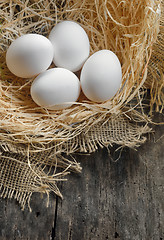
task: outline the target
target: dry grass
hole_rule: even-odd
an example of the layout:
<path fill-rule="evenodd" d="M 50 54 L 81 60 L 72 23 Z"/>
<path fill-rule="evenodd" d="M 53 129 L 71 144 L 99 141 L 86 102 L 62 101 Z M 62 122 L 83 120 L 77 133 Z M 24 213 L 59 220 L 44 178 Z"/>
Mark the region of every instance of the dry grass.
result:
<path fill-rule="evenodd" d="M 32 0 L 16 0 L 12 1 L 6 0 L 0 2 L 1 29 L 0 36 L 1 40 L 0 49 L 1 53 L 0 60 L 0 69 L 1 73 L 0 78 L 0 125 L 3 130 L 0 134 L 0 139 L 5 141 L 27 143 L 46 143 L 54 141 L 64 141 L 70 139 L 72 129 L 74 136 L 79 134 L 85 129 L 93 124 L 97 123 L 114 113 L 119 114 L 125 113 L 123 109 L 135 96 L 140 97 L 140 89 L 144 87 L 147 75 L 147 67 L 152 51 L 153 44 L 156 40 L 159 29 L 159 8 L 160 1 L 150 0 L 145 0 L 139 1 L 133 0 L 129 1 L 111 0 L 83 0 L 60 1 L 42 0 L 38 1 Z M 80 23 L 87 33 L 89 37 L 91 45 L 91 54 L 100 49 L 110 49 L 116 53 L 122 65 L 123 78 L 120 90 L 115 97 L 105 103 L 99 104 L 91 102 L 81 96 L 79 102 L 74 104 L 71 108 L 60 111 L 48 111 L 37 106 L 32 100 L 30 96 L 30 87 L 32 79 L 21 79 L 11 74 L 7 68 L 5 61 L 5 52 L 10 43 L 16 38 L 23 34 L 35 32 L 47 36 L 54 25 L 64 19 L 74 20 Z"/>

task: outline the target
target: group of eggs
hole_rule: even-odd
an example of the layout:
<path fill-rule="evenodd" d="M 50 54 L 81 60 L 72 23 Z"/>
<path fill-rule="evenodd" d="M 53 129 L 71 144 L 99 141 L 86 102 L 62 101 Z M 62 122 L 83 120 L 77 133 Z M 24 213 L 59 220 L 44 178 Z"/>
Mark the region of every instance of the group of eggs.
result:
<path fill-rule="evenodd" d="M 79 97 L 81 88 L 86 97 L 90 100 L 96 102 L 103 102 L 108 100 L 115 95 L 121 85 L 122 75 L 121 65 L 117 56 L 112 51 L 106 50 L 99 50 L 89 57 L 90 51 L 90 46 L 89 39 L 85 31 L 78 23 L 71 21 L 62 21 L 55 26 L 50 32 L 49 39 L 39 34 L 27 34 L 20 37 L 13 41 L 7 51 L 6 58 L 6 62 L 9 69 L 12 73 L 19 77 L 26 78 L 30 78 L 36 76 L 31 86 L 31 96 L 35 103 L 40 106 L 52 110 L 57 110 L 66 108 L 71 106 Z M 80 80 L 75 73 L 81 69 Z M 53 61 L 56 67 L 48 69 L 52 62 Z"/>

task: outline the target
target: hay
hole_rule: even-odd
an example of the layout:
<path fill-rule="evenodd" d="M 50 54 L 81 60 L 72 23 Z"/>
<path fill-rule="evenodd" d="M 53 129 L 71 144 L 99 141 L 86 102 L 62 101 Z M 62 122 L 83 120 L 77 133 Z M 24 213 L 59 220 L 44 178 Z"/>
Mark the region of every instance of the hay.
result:
<path fill-rule="evenodd" d="M 1 196 L 15 197 L 24 207 L 26 202 L 34 191 L 47 192 L 52 190 L 57 194 L 62 196 L 55 183 L 71 171 L 81 171 L 80 165 L 74 158 L 69 160 L 60 154 L 65 153 L 69 155 L 77 151 L 84 152 L 94 152 L 98 146 L 107 146 L 116 143 L 122 146 L 137 147 L 147 139 L 141 135 L 151 131 L 147 124 L 149 118 L 144 112 L 143 97 L 148 88 L 151 89 L 151 110 L 156 102 L 157 110 L 162 111 L 164 99 L 162 91 L 163 86 L 163 54 L 162 29 L 156 42 L 160 27 L 163 22 L 160 12 L 163 6 L 161 1 L 149 0 L 136 1 L 100 0 L 86 0 L 82 1 L 76 0 L 69 1 L 31 0 L 19 0 L 11 1 L 7 0 L 0 2 L 1 41 L 0 46 L 0 124 L 1 161 L 0 185 L 3 190 Z M 71 108 L 58 111 L 48 111 L 37 106 L 30 97 L 30 86 L 33 79 L 21 79 L 11 74 L 7 68 L 5 61 L 5 52 L 11 42 L 16 38 L 27 33 L 38 33 L 47 36 L 55 24 L 64 19 L 78 21 L 86 31 L 89 37 L 91 45 L 91 54 L 100 49 L 109 49 L 116 53 L 122 65 L 123 78 L 121 87 L 117 94 L 109 101 L 99 104 L 89 101 L 81 94 L 79 102 L 73 104 Z M 15 182 L 14 178 L 19 171 L 28 173 L 24 180 L 27 187 L 22 187 L 20 178 Z M 9 178 L 8 170 L 5 165 L 15 169 L 15 176 Z M 45 166 L 54 167 L 53 173 L 45 171 Z M 160 46 L 160 53 L 156 49 Z M 60 168 L 65 168 L 59 173 Z"/>

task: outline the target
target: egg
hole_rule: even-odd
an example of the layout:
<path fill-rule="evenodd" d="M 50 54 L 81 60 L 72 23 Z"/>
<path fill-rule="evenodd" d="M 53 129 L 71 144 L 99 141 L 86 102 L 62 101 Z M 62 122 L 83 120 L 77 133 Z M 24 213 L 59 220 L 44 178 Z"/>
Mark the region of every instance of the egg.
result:
<path fill-rule="evenodd" d="M 51 30 L 49 37 L 50 42 L 51 41 L 54 48 L 54 56 L 53 61 L 56 66 L 65 68 L 71 71 L 75 72 L 81 69 L 81 68 L 88 57 L 89 55 L 90 50 L 90 46 L 89 39 L 85 31 L 78 23 L 71 21 L 63 21 L 59 23 Z"/>
<path fill-rule="evenodd" d="M 53 47 L 49 39 L 41 35 L 37 34 L 27 34 L 18 38 L 14 41 L 12 43 L 9 47 L 6 54 L 6 62 L 7 66 L 12 73 L 17 76 L 23 78 L 29 78 L 35 76 L 44 71 L 49 67 L 52 62 L 53 58 Z"/>
<path fill-rule="evenodd" d="M 95 53 L 91 56 L 88 59 L 85 63 L 82 69 L 80 77 L 81 87 L 83 92 L 88 99 L 93 101 L 96 102 L 103 102 L 108 100 L 114 96 L 120 87 L 122 79 L 122 71 L 120 62 L 118 58 L 112 51 L 108 50 L 100 50 Z"/>
<path fill-rule="evenodd" d="M 31 96 L 35 103 L 42 107 L 46 108 L 50 110 L 58 110 L 70 107 L 78 98 L 80 93 L 80 83 L 78 77 L 72 72 L 66 69 L 62 68 L 52 68 L 38 75 L 34 80 L 31 86 Z"/>

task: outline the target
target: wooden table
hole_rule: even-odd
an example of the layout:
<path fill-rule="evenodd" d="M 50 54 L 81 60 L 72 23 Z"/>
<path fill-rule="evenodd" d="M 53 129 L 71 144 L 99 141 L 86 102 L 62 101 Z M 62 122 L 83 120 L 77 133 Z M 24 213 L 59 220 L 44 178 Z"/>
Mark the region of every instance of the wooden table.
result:
<path fill-rule="evenodd" d="M 82 174 L 73 174 L 68 177 L 69 181 L 59 185 L 64 197 L 63 201 L 52 194 L 50 196 L 50 204 L 48 208 L 46 207 L 47 197 L 40 198 L 40 194 L 33 194 L 31 202 L 32 213 L 29 212 L 27 207 L 23 213 L 15 200 L 0 199 L 0 240 L 15 240 L 19 239 L 44 240 L 50 239 L 63 240 L 111 240 L 115 239 L 128 240 L 164 240 L 164 195 L 163 191 L 164 185 L 164 138 L 160 137 L 164 134 L 164 126 L 154 126 L 155 134 L 151 135 L 149 140 L 136 151 L 128 148 L 123 150 L 119 160 L 115 161 L 119 155 L 112 148 L 111 157 L 106 149 L 100 149 L 96 153 L 89 155 L 78 155 L 77 158 L 80 161 L 83 168 Z M 155 120 L 162 120 L 163 116 L 156 116 Z"/>

